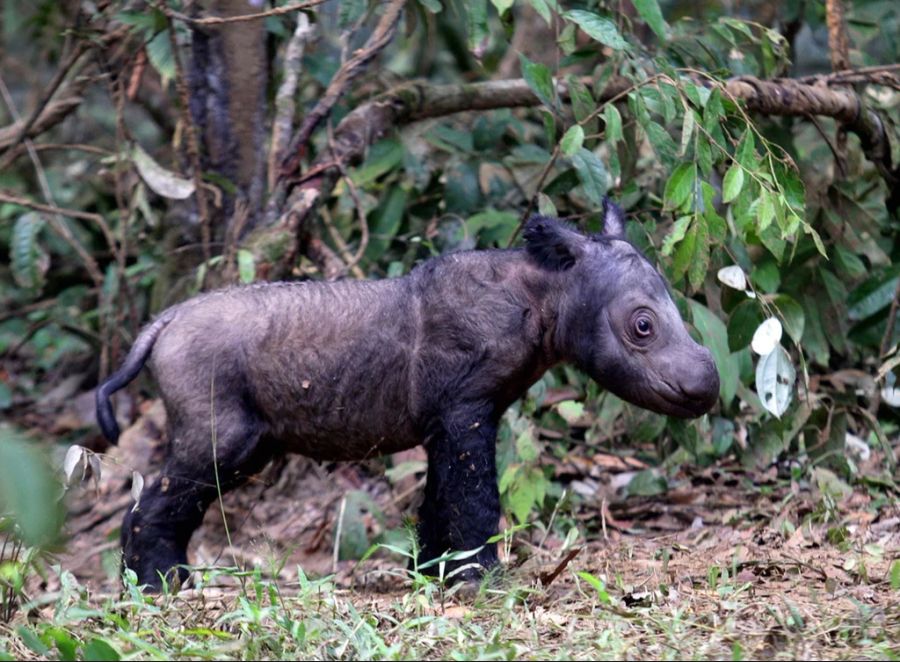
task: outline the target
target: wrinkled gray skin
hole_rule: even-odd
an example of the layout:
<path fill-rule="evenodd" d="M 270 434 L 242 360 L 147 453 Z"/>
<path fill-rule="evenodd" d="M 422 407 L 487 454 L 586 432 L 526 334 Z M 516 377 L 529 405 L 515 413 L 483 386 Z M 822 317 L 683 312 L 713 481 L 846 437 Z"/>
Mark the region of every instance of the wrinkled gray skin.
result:
<path fill-rule="evenodd" d="M 495 434 L 501 413 L 552 365 L 570 361 L 619 397 L 657 412 L 680 417 L 700 416 L 711 408 L 717 398 L 720 382 L 710 352 L 691 339 L 658 271 L 624 237 L 622 211 L 607 203 L 604 235 L 588 237 L 553 219 L 534 217 L 525 228 L 526 249 L 462 252 L 427 261 L 402 278 L 378 281 L 278 283 L 230 289 L 202 295 L 167 310 L 140 335 L 121 370 L 98 389 L 98 420 L 112 441 L 118 434 L 108 396 L 133 378 L 148 357 L 168 414 L 170 453 L 159 479 L 143 493 L 139 508 L 126 517 L 122 530 L 125 564 L 136 571 L 140 582 L 158 588 L 161 574 L 186 563 L 187 542 L 216 493 L 212 454 L 215 441 L 220 488 L 231 489 L 281 453 L 294 452 L 319 460 L 360 460 L 425 444 L 430 463 L 419 531 L 423 561 L 452 549 L 474 549 L 497 531 L 500 512 L 495 463 Z M 498 562 L 494 546 L 489 544 L 473 559 L 486 569 Z M 475 580 L 480 573 L 467 569 L 458 577 Z"/>

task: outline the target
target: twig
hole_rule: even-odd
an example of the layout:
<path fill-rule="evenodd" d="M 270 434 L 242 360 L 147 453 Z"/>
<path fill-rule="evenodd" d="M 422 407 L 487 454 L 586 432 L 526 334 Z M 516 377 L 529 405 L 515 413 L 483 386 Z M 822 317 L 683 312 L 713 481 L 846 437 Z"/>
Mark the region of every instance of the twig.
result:
<path fill-rule="evenodd" d="M 341 499 L 334 541 L 333 557 L 332 562 L 332 573 L 335 574 L 337 573 L 339 557 L 340 543 L 342 532 L 346 503 L 346 496 Z"/>
<path fill-rule="evenodd" d="M 81 211 L 49 205 L 44 204 L 0 190 L 0 202 L 9 203 L 28 208 L 48 214 L 53 214 L 92 222 L 98 225 L 102 232 L 106 241 L 112 246 L 114 246 L 114 239 L 111 230 L 101 215 L 94 213 Z"/>
<path fill-rule="evenodd" d="M 84 53 L 88 50 L 90 41 L 84 40 L 76 42 L 75 48 L 58 68 L 54 77 L 45 89 L 43 95 L 28 117 L 21 123 L 6 149 L 16 148 L 27 136 L 29 131 L 44 111 L 51 99 L 67 76 Z M 0 163 L 0 171 L 5 170 L 15 157 L 15 153 L 6 155 Z"/>
<path fill-rule="evenodd" d="M 892 343 L 895 328 L 898 309 L 900 305 L 900 279 L 898 282 L 889 310 L 886 329 L 881 341 L 879 351 L 879 362 L 883 361 Z M 869 410 L 872 414 L 876 413 L 880 404 L 881 395 L 880 390 L 876 385 L 874 393 L 869 405 Z"/>
<path fill-rule="evenodd" d="M 43 151 L 79 151 L 104 157 L 112 156 L 115 153 L 104 148 L 86 144 L 72 143 L 42 143 L 32 145 L 35 151 L 39 153 Z M 27 152 L 27 148 L 23 145 L 20 145 L 14 149 L 16 159 Z"/>
<path fill-rule="evenodd" d="M 361 271 L 357 266 L 364 254 L 369 242 L 369 229 L 366 214 L 357 188 L 355 184 L 343 164 L 337 156 L 335 152 L 334 137 L 330 122 L 327 127 L 329 146 L 334 157 L 342 177 L 346 183 L 352 199 L 354 203 L 360 225 L 361 235 L 359 246 L 356 253 L 349 262 L 346 267 L 347 271 L 354 270 L 354 274 L 361 278 L 364 276 Z"/>
<path fill-rule="evenodd" d="M 314 35 L 314 28 L 310 25 L 308 16 L 301 11 L 297 16 L 297 26 L 285 50 L 283 70 L 283 80 L 276 95 L 275 104 L 276 110 L 272 125 L 271 144 L 268 162 L 268 181 L 270 190 L 275 187 L 280 164 L 285 154 L 293 125 L 293 118 L 296 106 L 295 95 L 297 88 L 305 43 Z"/>
<path fill-rule="evenodd" d="M 97 263 L 81 244 L 71 231 L 60 215 L 53 213 L 49 213 L 48 220 L 51 226 L 73 249 L 82 261 L 96 286 L 101 288 L 104 279 Z M 51 191 L 43 168 L 30 140 L 26 138 L 25 140 L 29 155 L 35 170 L 42 193 L 50 208 L 55 208 Z M 11 95 L 1 74 L 0 77 L 0 92 L 14 120 L 18 122 L 20 118 Z"/>
<path fill-rule="evenodd" d="M 170 9 L 164 6 L 160 7 L 169 18 L 173 18 L 194 26 L 203 26 L 218 25 L 258 20 L 273 16 L 278 16 L 314 7 L 329 0 L 304 0 L 304 1 L 271 9 L 264 12 L 226 17 L 214 17 L 194 18 Z"/>
<path fill-rule="evenodd" d="M 840 172 L 841 178 L 846 178 L 847 174 L 846 165 L 846 159 L 839 153 L 838 148 L 831 141 L 825 131 L 816 117 L 812 115 L 808 115 L 807 118 L 813 125 L 827 145 L 831 151 Z"/>
<path fill-rule="evenodd" d="M 544 588 L 548 587 L 563 571 L 574 557 L 578 555 L 582 549 L 582 547 L 578 547 L 570 550 L 562 560 L 558 564 L 554 570 L 548 573 L 541 573 L 539 577 L 541 584 Z"/>
<path fill-rule="evenodd" d="M 192 170 L 192 175 L 195 186 L 195 193 L 201 225 L 201 238 L 203 245 L 204 262 L 208 264 L 211 258 L 211 220 L 203 183 L 200 156 L 200 145 L 196 127 L 192 119 L 190 111 L 190 91 L 186 81 L 185 74 L 178 48 L 175 27 L 171 15 L 167 14 L 168 30 L 176 74 L 175 81 L 181 107 L 181 116 L 187 139 L 187 151 Z M 205 269 L 203 275 L 203 281 L 200 288 L 205 287 L 207 277 L 209 270 Z M 164 11 L 170 11 L 163 5 L 159 6 Z"/>
<path fill-rule="evenodd" d="M 298 130 L 289 143 L 281 171 L 281 176 L 291 176 L 298 171 L 302 155 L 299 151 L 304 148 L 312 133 L 329 114 L 334 106 L 347 90 L 350 84 L 364 69 L 392 40 L 406 0 L 391 0 L 372 34 L 363 48 L 356 51 L 339 69 L 330 82 L 323 96 L 306 117 Z"/>
<path fill-rule="evenodd" d="M 34 138 L 61 122 L 83 103 L 83 98 L 78 94 L 84 85 L 84 81 L 79 81 L 74 90 L 68 90 L 75 94 L 55 101 L 47 105 L 42 113 L 27 131 L 26 138 Z M 0 152 L 18 146 L 19 141 L 18 137 L 26 120 L 20 119 L 7 126 L 0 128 Z M 16 157 L 20 153 L 19 149 L 12 149 Z M 13 157 L 8 154 L 5 160 L 11 161 Z"/>
<path fill-rule="evenodd" d="M 331 237 L 344 263 L 339 272 L 333 274 L 333 278 L 337 278 L 344 274 L 348 271 L 352 271 L 353 275 L 361 280 L 366 276 L 359 267 L 355 265 L 351 268 L 350 264 L 353 259 L 349 247 L 331 220 L 327 208 L 322 208 L 321 213 L 323 224 Z"/>

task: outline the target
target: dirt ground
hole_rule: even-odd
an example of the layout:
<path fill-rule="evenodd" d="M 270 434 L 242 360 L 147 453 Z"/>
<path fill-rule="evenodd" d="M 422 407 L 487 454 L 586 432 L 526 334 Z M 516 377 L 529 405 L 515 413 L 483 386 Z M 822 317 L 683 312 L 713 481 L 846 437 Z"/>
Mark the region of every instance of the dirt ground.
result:
<path fill-rule="evenodd" d="M 586 467 L 584 458 L 556 461 L 557 474 L 585 498 L 574 514 L 584 537 L 565 550 L 563 540 L 534 528 L 516 533 L 509 556 L 501 543 L 501 556 L 517 581 L 537 584 L 545 602 L 564 600 L 575 584 L 570 570 L 585 571 L 603 579 L 627 606 L 680 601 L 696 610 L 722 610 L 722 585 L 732 585 L 753 594 L 761 610 L 776 608 L 807 615 L 833 613 L 838 618 L 900 619 L 900 593 L 890 587 L 889 567 L 900 554 L 900 504 L 854 491 L 825 514 L 809 518 L 824 501 L 814 488 L 745 472 L 735 466 L 682 472 L 676 488 L 661 496 L 624 498 L 616 488 L 640 463 L 600 453 Z M 257 567 L 289 584 L 296 579 L 298 566 L 310 577 L 336 572 L 337 584 L 378 595 L 409 590 L 402 577 L 405 560 L 379 553 L 364 563 L 334 560 L 335 525 L 344 495 L 356 489 L 367 494 L 382 513 L 360 516 L 371 538 L 386 529 L 400 528 L 404 515 L 414 514 L 424 479 L 417 473 L 391 483 L 378 463 L 321 465 L 296 456 L 273 464 L 249 484 L 227 495 L 223 503 L 231 540 L 229 544 L 221 509 L 214 503 L 191 543 L 190 558 L 195 565 Z M 150 479 L 163 454 L 163 411 L 157 403 L 123 434 L 120 444 L 103 457 L 100 483 L 89 480 L 69 492 L 68 545 L 58 562 L 94 594 L 114 594 L 118 589 L 118 529 L 125 509 L 131 507 L 131 473 L 135 469 Z M 424 462 L 424 454 L 418 449 L 395 461 Z M 817 523 L 799 526 L 807 518 Z M 53 591 L 53 578 L 44 590 Z"/>

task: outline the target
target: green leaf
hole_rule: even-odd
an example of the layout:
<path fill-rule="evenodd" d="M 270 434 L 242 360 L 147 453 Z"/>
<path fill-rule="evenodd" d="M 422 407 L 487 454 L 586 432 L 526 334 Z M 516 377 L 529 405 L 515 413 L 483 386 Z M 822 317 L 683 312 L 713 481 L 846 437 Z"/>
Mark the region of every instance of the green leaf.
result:
<path fill-rule="evenodd" d="M 660 251 L 662 255 L 670 256 L 676 244 L 683 241 L 693 216 L 682 216 L 676 220 L 670 233 L 664 240 Z"/>
<path fill-rule="evenodd" d="M 900 264 L 893 266 L 885 272 L 869 279 L 852 291 L 847 299 L 849 318 L 854 321 L 859 321 L 877 313 L 890 305 L 895 293 L 900 275 Z"/>
<path fill-rule="evenodd" d="M 693 256 L 688 267 L 688 279 L 692 287 L 696 290 L 700 288 L 705 278 L 709 263 L 709 233 L 706 219 L 702 216 L 697 216 L 694 226 L 697 232 Z"/>
<path fill-rule="evenodd" d="M 622 121 L 620 113 L 614 104 L 607 104 L 604 110 L 605 132 L 606 140 L 611 143 L 619 142 L 623 137 Z"/>
<path fill-rule="evenodd" d="M 390 138 L 379 141 L 367 149 L 365 161 L 350 173 L 354 184 L 360 187 L 368 186 L 387 173 L 393 170 L 402 163 L 404 155 L 404 149 L 401 141 L 394 138 Z M 437 132 L 434 137 L 438 140 L 444 142 L 451 142 L 444 134 Z M 462 151 L 469 151 L 473 149 L 470 134 L 468 143 Z M 458 145 L 453 145 L 448 148 L 452 150 Z"/>
<path fill-rule="evenodd" d="M 727 327 L 729 348 L 733 353 L 748 347 L 755 331 L 765 318 L 757 300 L 749 299 L 735 306 L 730 315 Z"/>
<path fill-rule="evenodd" d="M 55 481 L 47 460 L 34 443 L 6 428 L 0 427 L 0 512 L 9 511 L 21 530 L 24 542 L 31 546 L 43 546 L 55 541 L 61 522 L 60 503 L 58 499 L 61 489 L 60 483 Z"/>
<path fill-rule="evenodd" d="M 574 156 L 575 153 L 582 148 L 584 137 L 584 130 L 579 124 L 574 124 L 567 130 L 560 143 L 562 153 L 567 156 Z"/>
<path fill-rule="evenodd" d="M 94 660 L 102 662 L 116 662 L 121 659 L 119 653 L 105 640 L 98 638 L 92 638 L 85 647 L 83 656 L 85 660 Z"/>
<path fill-rule="evenodd" d="M 896 591 L 900 591 L 900 559 L 898 559 L 893 561 L 890 568 L 890 583 L 892 590 Z"/>
<path fill-rule="evenodd" d="M 479 58 L 486 46 L 489 36 L 487 12 L 487 0 L 471 0 L 459 6 L 466 12 L 468 41 L 469 49 Z"/>
<path fill-rule="evenodd" d="M 594 588 L 597 592 L 599 601 L 604 604 L 611 604 L 612 600 L 602 581 L 593 575 L 585 571 L 580 571 L 576 573 L 580 578 L 584 580 Z"/>
<path fill-rule="evenodd" d="M 781 294 L 774 298 L 773 303 L 781 318 L 784 328 L 795 343 L 799 344 L 803 335 L 805 320 L 805 316 L 803 308 L 795 299 L 785 294 Z"/>
<path fill-rule="evenodd" d="M 249 284 L 253 282 L 256 274 L 255 259 L 253 253 L 245 249 L 238 249 L 237 256 L 238 272 L 240 281 L 245 284 Z"/>
<path fill-rule="evenodd" d="M 567 84 L 574 114 L 577 122 L 581 124 L 586 134 L 594 134 L 598 132 L 599 120 L 596 116 L 588 120 L 596 109 L 596 104 L 590 91 L 577 77 L 571 75 L 567 77 Z"/>
<path fill-rule="evenodd" d="M 787 410 L 792 398 L 796 374 L 789 355 L 782 345 L 778 345 L 773 351 L 759 359 L 756 372 L 756 390 L 764 407 L 778 418 Z"/>
<path fill-rule="evenodd" d="M 663 126 L 656 122 L 651 121 L 643 125 L 651 144 L 656 152 L 666 165 L 672 165 L 676 158 L 678 149 L 674 141 L 669 133 Z"/>
<path fill-rule="evenodd" d="M 558 107 L 556 90 L 550 69 L 545 65 L 541 63 L 532 62 L 522 54 L 519 54 L 523 77 L 530 88 L 545 106 L 554 109 Z"/>
<path fill-rule="evenodd" d="M 622 50 L 627 48 L 628 44 L 621 36 L 614 22 L 589 11 L 575 9 L 564 12 L 563 16 L 577 24 L 584 32 L 597 41 L 615 50 Z"/>
<path fill-rule="evenodd" d="M 771 193 L 763 187 L 760 191 L 757 208 L 757 227 L 759 232 L 765 230 L 771 223 L 775 216 L 775 203 Z"/>
<path fill-rule="evenodd" d="M 607 191 L 607 173 L 602 161 L 592 152 L 582 147 L 571 159 L 572 163 L 575 168 L 584 191 L 590 201 L 599 207 L 602 203 Z"/>
<path fill-rule="evenodd" d="M 44 277 L 49 266 L 49 257 L 38 243 L 38 237 L 44 225 L 44 221 L 37 213 L 29 212 L 19 217 L 14 226 L 10 246 L 10 264 L 14 280 L 21 287 L 28 290 L 38 291 L 42 288 L 45 281 Z"/>
<path fill-rule="evenodd" d="M 572 400 L 567 400 L 557 404 L 556 407 L 557 411 L 568 424 L 572 425 L 579 421 L 584 414 L 584 403 Z"/>
<path fill-rule="evenodd" d="M 171 42 L 168 29 L 158 33 L 146 44 L 145 49 L 148 59 L 151 64 L 158 73 L 165 87 L 175 76 L 176 72 L 175 63 L 171 47 Z"/>
<path fill-rule="evenodd" d="M 682 126 L 682 130 L 680 144 L 678 152 L 678 156 L 684 156 L 687 152 L 694 134 L 695 128 L 695 113 L 692 109 L 688 109 L 685 113 Z"/>
<path fill-rule="evenodd" d="M 737 354 L 733 354 L 729 351 L 727 330 L 723 322 L 711 311 L 697 301 L 689 300 L 694 325 L 701 335 L 704 345 L 712 352 L 720 377 L 720 396 L 727 407 L 736 395 L 740 379 L 740 368 Z"/>
<path fill-rule="evenodd" d="M 632 0 L 633 4 L 635 8 L 643 19 L 651 28 L 661 41 L 665 42 L 667 35 L 667 25 L 664 19 L 657 0 Z"/>
<path fill-rule="evenodd" d="M 370 230 L 370 240 L 365 253 L 366 259 L 375 260 L 379 259 L 395 236 L 403 218 L 407 199 L 407 192 L 401 186 L 393 186 L 374 212 L 369 216 Z"/>
<path fill-rule="evenodd" d="M 734 200 L 739 194 L 743 186 L 744 178 L 744 170 L 740 165 L 734 164 L 728 169 L 723 180 L 723 202 L 728 203 Z"/>
<path fill-rule="evenodd" d="M 366 0 L 345 0 L 340 3 L 340 7 L 338 15 L 338 24 L 341 29 L 344 30 L 350 27 L 359 20 L 366 10 Z"/>
<path fill-rule="evenodd" d="M 696 223 L 692 222 L 684 238 L 678 245 L 673 258 L 673 279 L 677 280 L 686 274 L 694 255 L 698 233 Z"/>
<path fill-rule="evenodd" d="M 676 168 L 667 181 L 665 188 L 664 197 L 668 204 L 674 209 L 680 209 L 687 206 L 687 203 L 691 200 L 694 189 L 697 176 L 696 165 L 693 163 L 683 163 Z"/>
<path fill-rule="evenodd" d="M 545 0 L 528 0 L 532 7 L 549 26 L 552 22 L 552 14 L 550 8 Z"/>
<path fill-rule="evenodd" d="M 658 475 L 655 470 L 647 469 L 636 473 L 626 487 L 627 492 L 629 496 L 654 496 L 665 493 L 668 489 L 668 484 L 665 477 Z"/>
<path fill-rule="evenodd" d="M 517 454 L 522 461 L 527 464 L 535 462 L 538 458 L 540 453 L 539 449 L 535 441 L 531 428 L 529 427 L 518 436 L 516 440 L 516 450 Z"/>
<path fill-rule="evenodd" d="M 537 499 L 537 489 L 534 481 L 530 479 L 531 474 L 519 471 L 516 476 L 516 480 L 513 483 L 508 493 L 508 497 L 510 506 L 516 519 L 520 523 L 526 523 L 531 510 Z"/>
<path fill-rule="evenodd" d="M 492 3 L 497 10 L 498 14 L 501 16 L 510 9 L 513 5 L 515 0 L 491 0 Z"/>

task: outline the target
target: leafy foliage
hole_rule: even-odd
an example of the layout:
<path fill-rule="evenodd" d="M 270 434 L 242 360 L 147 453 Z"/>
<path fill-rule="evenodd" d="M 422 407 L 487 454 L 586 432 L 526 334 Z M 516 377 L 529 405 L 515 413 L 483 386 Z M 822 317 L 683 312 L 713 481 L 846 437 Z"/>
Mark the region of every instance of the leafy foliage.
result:
<path fill-rule="evenodd" d="M 429 84 L 521 75 L 540 103 L 535 107 L 473 112 L 399 127 L 374 144 L 320 206 L 320 225 L 307 229 L 342 257 L 360 252 L 357 276 L 393 277 L 407 272 L 423 259 L 455 250 L 509 246 L 527 209 L 563 216 L 591 230 L 600 230 L 599 205 L 606 194 L 620 200 L 632 219 L 628 237 L 654 260 L 672 284 L 674 298 L 700 339 L 712 350 L 721 376 L 720 402 L 709 418 L 687 425 L 635 410 L 568 367 L 548 373 L 504 419 L 497 456 L 503 504 L 519 524 L 559 504 L 564 489 L 547 458 L 623 449 L 663 467 L 645 472 L 629 492 L 646 495 L 667 489 L 666 465 L 734 457 L 749 467 L 801 467 L 808 477 L 823 464 L 842 481 L 858 481 L 896 495 L 894 452 L 899 399 L 892 399 L 900 328 L 890 320 L 900 277 L 896 262 L 898 226 L 884 204 L 891 192 L 852 138 L 835 166 L 835 122 L 751 115 L 724 83 L 734 76 L 807 75 L 803 65 L 824 54 L 773 27 L 796 21 L 821 36 L 825 28 L 820 8 L 789 3 L 757 21 L 729 17 L 719 3 L 664 3 L 636 0 L 628 17 L 612 2 L 560 3 L 550 0 L 450 3 L 429 0 L 409 6 L 405 33 L 383 56 L 383 79 L 424 79 Z M 41 157 L 55 203 L 95 213 L 103 222 L 68 219 L 73 239 L 62 237 L 40 214 L 13 203 L 0 207 L 0 249 L 11 257 L 0 273 L 0 301 L 13 312 L 0 323 L 0 346 L 25 360 L 29 377 L 0 380 L 0 408 L 23 416 L 72 365 L 87 362 L 93 375 L 119 358 L 144 319 L 204 286 L 266 279 L 271 264 L 289 252 L 282 243 L 228 245 L 231 229 L 220 219 L 211 255 L 204 255 L 193 181 L 176 174 L 188 168 L 177 154 L 187 140 L 179 116 L 169 21 L 157 7 L 140 11 L 123 1 L 112 6 L 113 25 L 127 28 L 153 71 L 123 65 L 143 95 L 88 95 L 77 122 L 57 129 L 64 140 L 94 142 L 104 156 L 73 148 Z M 301 113 L 311 109 L 373 8 L 345 1 L 337 12 L 316 14 L 321 41 L 305 52 L 298 98 Z M 897 10 L 889 2 L 847 2 L 855 67 L 897 62 Z M 57 9 L 22 7 L 8 9 L 7 38 L 37 63 L 34 46 L 14 30 L 21 25 L 50 44 L 59 39 Z M 870 85 L 862 97 L 894 127 L 900 120 L 897 92 L 888 85 Z M 333 124 L 371 98 L 384 82 L 373 75 L 345 95 L 333 111 Z M 40 198 L 30 165 L 23 159 L 1 175 L 3 188 Z M 843 457 L 848 433 L 879 453 L 880 462 L 863 468 Z M 234 190 L 234 182 L 207 163 L 204 180 L 214 206 Z M 766 352 L 755 356 L 750 347 L 759 325 L 775 321 L 785 332 Z M 289 15 L 267 18 L 268 40 L 279 53 L 292 33 Z M 308 160 L 332 149 L 324 128 L 304 148 Z M 317 276 L 310 261 L 298 258 L 291 265 L 295 277 Z M 95 283 L 77 246 L 99 264 L 103 279 Z M 543 37 L 522 45 L 515 34 L 543 25 Z M 192 32 L 177 22 L 176 39 L 187 48 Z M 625 81 L 615 94 L 603 93 L 615 81 Z"/>

